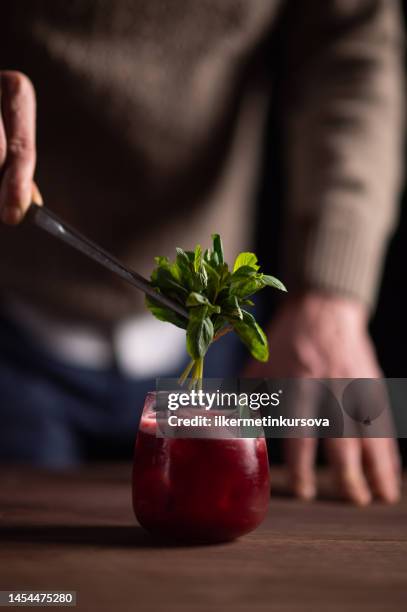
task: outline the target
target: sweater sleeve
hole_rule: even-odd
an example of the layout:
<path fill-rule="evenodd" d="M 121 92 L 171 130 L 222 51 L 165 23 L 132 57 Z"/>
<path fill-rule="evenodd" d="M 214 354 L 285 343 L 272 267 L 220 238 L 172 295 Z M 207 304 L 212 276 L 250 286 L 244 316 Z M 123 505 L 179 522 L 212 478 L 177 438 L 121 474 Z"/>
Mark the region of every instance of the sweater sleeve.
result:
<path fill-rule="evenodd" d="M 315 2 L 293 2 L 285 23 L 285 51 L 283 95 L 285 149 L 286 195 L 285 278 L 291 291 L 314 288 L 351 295 L 374 308 L 387 243 L 396 223 L 401 177 L 403 134 L 403 54 L 404 46 L 401 11 L 397 0 L 323 0 Z"/>

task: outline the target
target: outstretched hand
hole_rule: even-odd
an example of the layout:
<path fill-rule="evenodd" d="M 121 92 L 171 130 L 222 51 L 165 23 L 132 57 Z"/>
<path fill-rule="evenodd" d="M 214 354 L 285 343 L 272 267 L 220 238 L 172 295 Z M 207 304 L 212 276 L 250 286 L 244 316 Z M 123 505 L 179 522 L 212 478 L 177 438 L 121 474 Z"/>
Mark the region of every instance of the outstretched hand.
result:
<path fill-rule="evenodd" d="M 264 365 L 251 360 L 244 373 L 247 377 L 310 378 L 376 378 L 382 376 L 373 345 L 367 330 L 367 311 L 363 305 L 353 300 L 316 292 L 312 292 L 287 301 L 282 307 L 268 330 L 271 352 L 270 361 Z M 400 464 L 397 442 L 390 438 L 336 438 L 324 440 L 324 449 L 339 492 L 344 498 L 359 505 L 366 505 L 375 497 L 389 503 L 397 502 L 400 494 Z M 312 438 L 298 438 L 284 441 L 285 458 L 291 490 L 297 496 L 303 499 L 312 499 L 316 494 L 315 463 L 317 440 Z"/>

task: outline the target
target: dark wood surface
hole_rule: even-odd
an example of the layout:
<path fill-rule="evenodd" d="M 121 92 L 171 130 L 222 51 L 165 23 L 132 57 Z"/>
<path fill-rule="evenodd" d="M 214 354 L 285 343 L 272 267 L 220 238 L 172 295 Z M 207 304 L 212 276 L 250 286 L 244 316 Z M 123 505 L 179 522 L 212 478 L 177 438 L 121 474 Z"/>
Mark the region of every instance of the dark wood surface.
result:
<path fill-rule="evenodd" d="M 322 501 L 302 503 L 280 495 L 272 496 L 269 517 L 257 531 L 233 543 L 205 547 L 165 546 L 153 542 L 134 521 L 130 501 L 130 469 L 128 465 L 108 466 L 98 465 L 62 474 L 21 468 L 0 470 L 0 590 L 77 590 L 79 610 L 98 611 L 225 611 L 275 610 L 279 612 L 313 611 L 406 611 L 407 605 L 407 486 L 402 503 L 393 507 L 377 504 L 365 509 L 358 509 L 329 498 L 329 492 Z M 281 472 L 273 473 L 274 489 L 281 492 Z"/>

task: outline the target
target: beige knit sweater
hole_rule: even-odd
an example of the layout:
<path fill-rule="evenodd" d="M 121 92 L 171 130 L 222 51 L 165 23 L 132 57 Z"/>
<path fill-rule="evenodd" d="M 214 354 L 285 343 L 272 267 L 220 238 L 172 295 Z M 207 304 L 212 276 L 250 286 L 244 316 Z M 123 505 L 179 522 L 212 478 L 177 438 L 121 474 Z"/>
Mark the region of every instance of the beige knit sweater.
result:
<path fill-rule="evenodd" d="M 228 258 L 250 246 L 264 120 L 273 91 L 272 44 L 277 32 L 282 43 L 280 66 L 284 78 L 280 95 L 283 102 L 287 187 L 286 216 L 286 270 L 283 278 L 292 292 L 308 286 L 346 293 L 373 305 L 387 241 L 394 224 L 399 189 L 403 115 L 401 63 L 402 55 L 401 17 L 397 0 L 11 0 L 1 4 L 0 68 L 21 70 L 31 77 L 38 95 L 38 182 L 48 206 L 138 271 L 148 276 L 156 254 L 172 255 L 176 246 L 191 247 L 197 242 L 207 245 L 211 231 L 223 235 Z M 142 298 L 136 292 L 79 255 L 30 227 L 0 228 L 0 292 L 13 294 L 59 317 L 111 323 L 141 308 Z M 269 202 L 271 224 L 274 202 Z"/>

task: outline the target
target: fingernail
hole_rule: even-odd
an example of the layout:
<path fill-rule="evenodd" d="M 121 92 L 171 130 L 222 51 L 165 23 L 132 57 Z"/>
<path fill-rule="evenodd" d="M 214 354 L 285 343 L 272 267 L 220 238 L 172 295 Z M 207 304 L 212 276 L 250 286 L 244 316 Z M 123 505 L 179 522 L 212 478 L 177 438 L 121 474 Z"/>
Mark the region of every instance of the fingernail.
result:
<path fill-rule="evenodd" d="M 316 494 L 316 488 L 314 483 L 309 481 L 301 480 L 296 480 L 298 481 L 293 483 L 293 491 L 295 496 L 305 501 L 308 501 L 314 499 Z"/>
<path fill-rule="evenodd" d="M 309 484 L 305 485 L 301 485 L 297 490 L 297 496 L 301 499 L 305 501 L 309 501 L 315 498 L 316 490 L 315 492 L 315 487 Z"/>
<path fill-rule="evenodd" d="M 31 197 L 33 202 L 38 205 L 43 205 L 43 199 L 38 187 L 34 181 L 32 184 L 32 193 Z"/>
<path fill-rule="evenodd" d="M 353 502 L 359 506 L 365 506 L 370 504 L 372 500 L 372 496 L 370 492 L 366 489 L 364 483 L 360 483 L 359 485 L 355 483 L 351 490 L 349 492 L 349 496 Z"/>
<path fill-rule="evenodd" d="M 343 498 L 359 506 L 367 506 L 372 500 L 372 496 L 363 478 L 351 473 L 350 473 L 340 475 L 338 482 L 338 487 L 341 492 Z"/>
<path fill-rule="evenodd" d="M 398 491 L 387 491 L 383 496 L 383 501 L 386 503 L 390 504 L 394 504 L 400 501 L 400 492 Z"/>
<path fill-rule="evenodd" d="M 370 494 L 366 493 L 367 494 L 358 494 L 353 497 L 353 501 L 359 506 L 363 507 L 368 505 L 371 503 L 372 499 Z"/>

